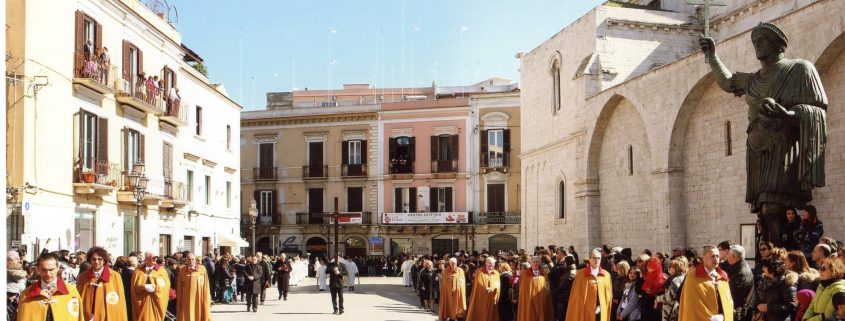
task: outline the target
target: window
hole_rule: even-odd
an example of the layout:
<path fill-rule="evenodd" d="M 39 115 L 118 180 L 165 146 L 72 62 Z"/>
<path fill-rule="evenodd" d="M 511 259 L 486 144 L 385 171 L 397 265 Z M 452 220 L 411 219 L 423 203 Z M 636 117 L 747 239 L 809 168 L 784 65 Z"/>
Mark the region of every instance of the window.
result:
<path fill-rule="evenodd" d="M 440 136 L 431 136 L 431 147 L 432 171 L 436 173 L 443 172 L 457 172 L 458 146 L 459 135 L 442 135 Z"/>
<path fill-rule="evenodd" d="M 81 213 L 77 212 L 76 214 L 74 228 L 75 226 L 74 247 L 78 250 L 85 250 L 90 248 L 95 245 L 94 234 L 94 214 L 91 212 L 87 212 Z"/>
<path fill-rule="evenodd" d="M 561 107 L 561 92 L 560 65 L 560 61 L 556 59 L 553 63 L 550 71 L 552 78 L 552 113 L 557 114 Z"/>
<path fill-rule="evenodd" d="M 202 135 L 202 107 L 198 106 L 196 106 L 196 114 L 195 112 L 196 120 L 195 118 L 196 123 L 195 134 L 198 136 Z"/>
<path fill-rule="evenodd" d="M 83 63 L 92 60 L 97 61 L 95 56 L 102 47 L 102 25 L 92 18 L 81 11 L 76 11 L 75 30 L 76 41 L 75 50 L 75 76 L 81 76 L 94 78 L 95 75 L 90 73 L 90 71 L 83 71 Z M 100 82 L 106 82 L 104 80 Z"/>
<path fill-rule="evenodd" d="M 275 191 L 269 190 L 263 190 L 261 191 L 257 191 L 257 197 L 256 202 L 258 213 L 260 217 L 270 217 L 274 214 L 275 196 Z"/>
<path fill-rule="evenodd" d="M 194 201 L 193 200 L 193 193 L 194 189 L 193 178 L 193 171 L 188 169 L 186 178 L 187 192 L 187 200 L 190 202 Z"/>
<path fill-rule="evenodd" d="M 226 125 L 226 146 L 227 150 L 230 150 L 231 148 L 231 125 Z"/>
<path fill-rule="evenodd" d="M 633 170 L 634 166 L 633 159 L 633 150 L 632 145 L 629 145 L 628 148 L 628 175 L 631 176 L 633 175 Z"/>
<path fill-rule="evenodd" d="M 176 87 L 176 73 L 171 69 L 167 67 L 163 67 L 162 72 L 163 92 L 168 95 L 169 95 L 171 88 Z"/>
<path fill-rule="evenodd" d="M 189 251 L 193 253 L 194 238 L 195 237 L 187 235 L 183 237 L 183 245 L 181 250 L 184 251 Z"/>
<path fill-rule="evenodd" d="M 231 190 L 232 185 L 230 181 L 227 181 L 226 184 L 226 208 L 229 209 L 231 208 L 231 196 L 232 188 Z"/>
<path fill-rule="evenodd" d="M 107 139 L 108 141 L 107 119 L 99 117 L 92 113 L 80 109 L 79 126 L 79 152 L 80 162 L 83 169 L 88 170 L 95 171 L 99 174 L 108 174 L 103 172 L 106 168 L 103 166 L 98 167 L 96 163 L 105 164 L 108 160 L 108 146 Z"/>
<path fill-rule="evenodd" d="M 732 122 L 728 121 L 725 124 L 725 156 L 731 156 L 732 154 L 732 142 L 731 127 L 731 123 Z"/>
<path fill-rule="evenodd" d="M 453 212 L 453 187 L 432 187 L 430 190 L 430 203 L 429 207 L 430 211 L 435 212 Z"/>
<path fill-rule="evenodd" d="M 394 212 L 400 213 L 404 213 L 417 212 L 417 192 L 415 187 L 410 187 L 406 188 L 394 188 Z"/>
<path fill-rule="evenodd" d="M 138 217 L 136 216 L 126 215 L 124 216 L 123 235 L 124 245 L 123 254 L 127 255 L 132 252 L 138 250 L 138 242 L 137 223 Z"/>
<path fill-rule="evenodd" d="M 347 190 L 347 212 L 363 212 L 363 187 L 348 187 Z"/>
<path fill-rule="evenodd" d="M 355 165 L 361 164 L 361 140 L 356 140 L 354 141 L 348 141 L 348 148 L 349 152 L 348 157 L 348 164 Z"/>
<path fill-rule="evenodd" d="M 308 213 L 323 213 L 323 188 L 308 188 Z M 322 218 L 309 215 L 309 224 L 322 224 L 323 220 Z"/>
<path fill-rule="evenodd" d="M 558 218 L 561 219 L 565 219 L 565 198 L 566 200 L 565 191 L 565 182 L 561 180 L 558 184 Z"/>
<path fill-rule="evenodd" d="M 172 240 L 171 235 L 167 234 L 160 234 L 159 243 L 159 255 L 162 256 L 169 255 L 171 254 L 172 244 Z"/>
<path fill-rule="evenodd" d="M 210 205 L 211 197 L 211 177 L 207 175 L 205 177 L 205 203 L 206 205 Z"/>
<path fill-rule="evenodd" d="M 140 75 L 143 71 L 143 52 L 130 42 L 125 40 L 123 42 L 122 77 L 125 82 L 122 90 L 127 93 L 133 93 L 137 98 L 138 96 L 144 88 Z"/>
<path fill-rule="evenodd" d="M 131 173 L 134 163 L 144 163 L 145 145 L 144 136 L 134 129 L 124 128 L 124 144 L 125 148 L 124 155 L 124 167 L 127 173 Z"/>
<path fill-rule="evenodd" d="M 172 179 L 173 158 L 172 160 L 173 150 L 173 145 L 164 141 L 163 146 L 162 160 L 163 166 L 163 174 L 167 183 Z"/>
<path fill-rule="evenodd" d="M 486 193 L 487 212 L 505 212 L 505 184 L 487 184 Z"/>
<path fill-rule="evenodd" d="M 415 137 L 398 137 L 389 139 L 389 155 L 390 159 L 389 168 L 391 174 L 398 174 L 413 173 L 413 163 L 415 156 Z"/>

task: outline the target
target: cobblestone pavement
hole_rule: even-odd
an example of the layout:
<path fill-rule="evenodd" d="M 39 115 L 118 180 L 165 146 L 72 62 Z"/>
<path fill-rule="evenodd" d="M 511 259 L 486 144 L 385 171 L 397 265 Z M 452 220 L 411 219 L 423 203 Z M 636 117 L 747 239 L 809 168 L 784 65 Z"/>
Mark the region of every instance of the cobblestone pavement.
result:
<path fill-rule="evenodd" d="M 429 321 L 436 320 L 436 315 L 419 309 L 419 299 L 412 290 L 401 285 L 401 278 L 395 277 L 386 278 L 382 277 L 365 277 L 360 279 L 360 285 L 355 285 L 355 291 L 344 290 L 344 302 L 345 312 L 342 316 L 333 314 L 330 292 L 319 292 L 316 285 L 316 279 L 308 278 L 303 284 L 291 288 L 287 301 L 277 300 L 278 292 L 275 287 L 268 289 L 265 305 L 259 305 L 258 313 L 246 312 L 245 303 L 217 304 L 212 307 L 212 318 L 216 321 L 243 321 L 247 318 L 251 320 L 302 320 L 309 321 L 338 320 L 373 321 L 379 320 L 388 321 L 409 321 L 424 320 Z"/>

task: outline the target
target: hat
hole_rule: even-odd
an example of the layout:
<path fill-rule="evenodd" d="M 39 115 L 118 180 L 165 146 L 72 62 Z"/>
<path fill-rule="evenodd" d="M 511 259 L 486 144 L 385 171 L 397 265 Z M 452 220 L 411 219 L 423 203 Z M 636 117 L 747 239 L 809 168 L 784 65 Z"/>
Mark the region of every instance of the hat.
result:
<path fill-rule="evenodd" d="M 759 31 L 769 31 L 781 40 L 785 44 L 783 45 L 788 45 L 788 38 L 782 30 L 774 24 L 765 22 L 762 22 L 755 27 L 752 33 Z"/>

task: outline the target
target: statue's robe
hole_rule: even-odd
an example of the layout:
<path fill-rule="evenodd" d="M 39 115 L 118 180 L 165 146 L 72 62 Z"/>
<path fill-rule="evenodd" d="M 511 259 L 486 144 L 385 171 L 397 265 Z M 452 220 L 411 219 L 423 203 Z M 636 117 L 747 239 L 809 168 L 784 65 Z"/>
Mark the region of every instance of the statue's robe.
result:
<path fill-rule="evenodd" d="M 519 281 L 519 291 L 517 315 L 517 321 L 553 321 L 555 317 L 553 311 L 550 287 L 549 275 L 542 269 L 539 270 L 539 275 L 535 276 L 532 269 L 522 269 Z"/>
<path fill-rule="evenodd" d="M 132 278 L 132 305 L 133 321 L 161 321 L 165 320 L 166 311 L 168 303 L 171 286 L 169 277 L 166 270 L 159 265 L 156 264 L 148 273 L 145 266 L 141 266 L 136 269 Z M 155 291 L 151 293 L 146 291 L 145 284 L 151 284 L 155 285 Z"/>
<path fill-rule="evenodd" d="M 771 203 L 793 208 L 803 206 L 812 199 L 811 188 L 825 186 L 824 163 L 826 136 L 826 110 L 828 103 L 819 75 L 812 63 L 798 59 L 783 59 L 776 64 L 753 73 L 735 73 L 731 80 L 729 91 L 737 95 L 744 95 L 748 107 L 747 174 L 746 202 L 752 205 L 752 212 L 760 212 L 763 203 Z M 788 110 L 795 112 L 799 120 L 797 124 L 782 119 L 768 117 L 760 107 L 764 98 L 771 98 Z"/>
<path fill-rule="evenodd" d="M 730 289 L 728 277 L 726 273 L 717 267 L 714 272 L 718 274 L 716 285 L 707 274 L 702 264 L 695 269 L 688 272 L 682 285 L 679 300 L 679 321 L 705 321 L 710 320 L 711 316 L 721 313 L 724 317 L 724 321 L 734 321 L 733 314 L 734 309 Z M 718 291 L 719 302 L 716 300 Z"/>
<path fill-rule="evenodd" d="M 466 281 L 464 271 L 460 268 L 456 268 L 454 272 L 447 268 L 442 273 L 442 278 L 439 305 L 439 314 L 438 316 L 440 320 L 464 318 L 466 311 Z"/>
<path fill-rule="evenodd" d="M 499 321 L 498 304 L 501 286 L 499 273 L 495 270 L 488 272 L 483 268 L 476 271 L 473 283 L 469 304 L 469 308 L 466 321 Z"/>
<path fill-rule="evenodd" d="M 608 271 L 600 268 L 597 276 L 592 274 L 589 266 L 576 272 L 576 276 L 573 282 L 567 307 L 566 321 L 591 321 L 596 320 L 597 305 L 600 308 L 600 321 L 610 321 L 611 313 L 610 311 L 612 302 L 612 280 Z"/>
<path fill-rule="evenodd" d="M 204 266 L 198 264 L 193 267 L 185 266 L 180 269 L 177 279 L 177 303 L 177 311 L 176 315 L 178 321 L 211 321 L 211 309 L 210 286 L 211 281 Z"/>
<path fill-rule="evenodd" d="M 84 319 L 88 321 L 127 321 L 128 319 L 126 306 L 127 302 L 125 295 L 123 283 L 119 273 L 105 266 L 99 278 L 96 277 L 95 272 L 92 267 L 80 273 L 77 283 L 77 288 L 82 298 Z"/>

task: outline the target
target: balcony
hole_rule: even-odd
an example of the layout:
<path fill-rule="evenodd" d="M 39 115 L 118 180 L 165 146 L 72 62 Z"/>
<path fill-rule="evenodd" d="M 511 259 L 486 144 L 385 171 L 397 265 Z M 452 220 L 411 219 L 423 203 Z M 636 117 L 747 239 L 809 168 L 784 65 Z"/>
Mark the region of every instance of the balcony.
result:
<path fill-rule="evenodd" d="M 367 164 L 345 164 L 341 166 L 342 172 L 342 178 L 358 178 L 367 177 Z"/>
<path fill-rule="evenodd" d="M 303 166 L 303 171 L 302 175 L 303 179 L 313 180 L 316 179 L 326 179 L 328 175 L 328 169 L 327 165 L 309 165 L 307 166 Z"/>
<path fill-rule="evenodd" d="M 183 127 L 189 125 L 188 116 L 188 105 L 184 103 L 179 99 L 173 98 L 175 99 L 167 99 L 166 104 L 166 108 L 161 116 L 159 116 L 159 120 L 177 127 Z"/>
<path fill-rule="evenodd" d="M 505 172 L 505 174 L 508 170 L 508 162 L 506 158 L 508 156 L 507 154 L 503 155 L 500 153 L 497 155 L 492 157 L 486 153 L 480 153 L 480 161 L 481 167 L 484 172 L 496 171 Z"/>
<path fill-rule="evenodd" d="M 253 169 L 253 181 L 275 181 L 279 179 L 278 171 L 278 167 L 257 167 Z"/>
<path fill-rule="evenodd" d="M 431 164 L 432 173 L 457 173 L 458 169 L 458 160 L 434 160 Z"/>
<path fill-rule="evenodd" d="M 392 179 L 410 179 L 413 174 L 413 161 L 401 160 L 394 160 L 389 163 L 389 174 L 393 175 Z"/>
<path fill-rule="evenodd" d="M 83 61 L 83 67 L 74 69 L 74 74 L 73 83 L 75 88 L 79 90 L 81 86 L 94 91 L 102 95 L 109 94 L 115 94 L 117 91 L 115 84 L 115 76 L 117 73 L 117 66 L 109 64 L 105 64 L 95 60 Z M 78 52 L 74 55 L 84 55 Z"/>
<path fill-rule="evenodd" d="M 77 162 L 78 164 L 75 170 L 76 174 L 74 178 L 74 193 L 82 195 L 97 195 L 101 196 L 109 194 L 117 189 L 121 182 L 121 169 L 120 164 L 113 163 L 95 158 L 89 157 Z"/>
<path fill-rule="evenodd" d="M 256 228 L 263 226 L 279 226 L 283 225 L 283 221 L 282 216 L 279 211 L 276 213 L 259 213 L 256 219 L 255 224 Z M 241 217 L 241 223 L 244 228 L 248 229 L 251 227 L 250 218 L 247 214 Z"/>
<path fill-rule="evenodd" d="M 328 218 L 318 217 L 314 216 L 310 213 L 303 213 L 299 212 L 301 213 L 296 213 L 296 225 L 330 225 L 330 219 Z M 372 212 L 362 212 L 361 223 L 360 225 L 372 225 Z M 356 223 L 348 223 L 340 222 L 339 225 L 359 225 Z"/>
<path fill-rule="evenodd" d="M 121 87 L 116 97 L 118 103 L 130 106 L 148 114 L 157 115 L 161 115 L 166 108 L 166 101 L 161 89 L 157 88 L 152 82 L 145 82 L 140 81 L 132 82 L 125 80 L 120 80 Z"/>
<path fill-rule="evenodd" d="M 188 202 L 187 199 L 187 191 L 186 184 L 181 182 L 170 181 L 169 179 L 166 179 L 164 185 L 164 198 L 162 199 L 160 207 L 167 209 L 180 209 L 186 206 Z"/>
<path fill-rule="evenodd" d="M 475 214 L 473 218 L 475 224 L 521 224 L 521 212 L 481 212 Z"/>
<path fill-rule="evenodd" d="M 152 206 L 161 206 L 164 200 L 168 198 L 167 188 L 170 183 L 167 178 L 162 176 L 154 177 L 146 174 L 148 181 L 141 202 L 143 205 Z M 134 187 L 129 185 L 129 174 L 126 170 L 122 172 L 123 181 L 121 190 L 117 192 L 117 199 L 118 203 L 132 205 L 138 204 L 135 197 Z M 184 196 L 187 190 L 185 188 L 185 193 L 177 192 Z M 171 189 L 172 195 L 176 195 L 174 191 Z"/>

